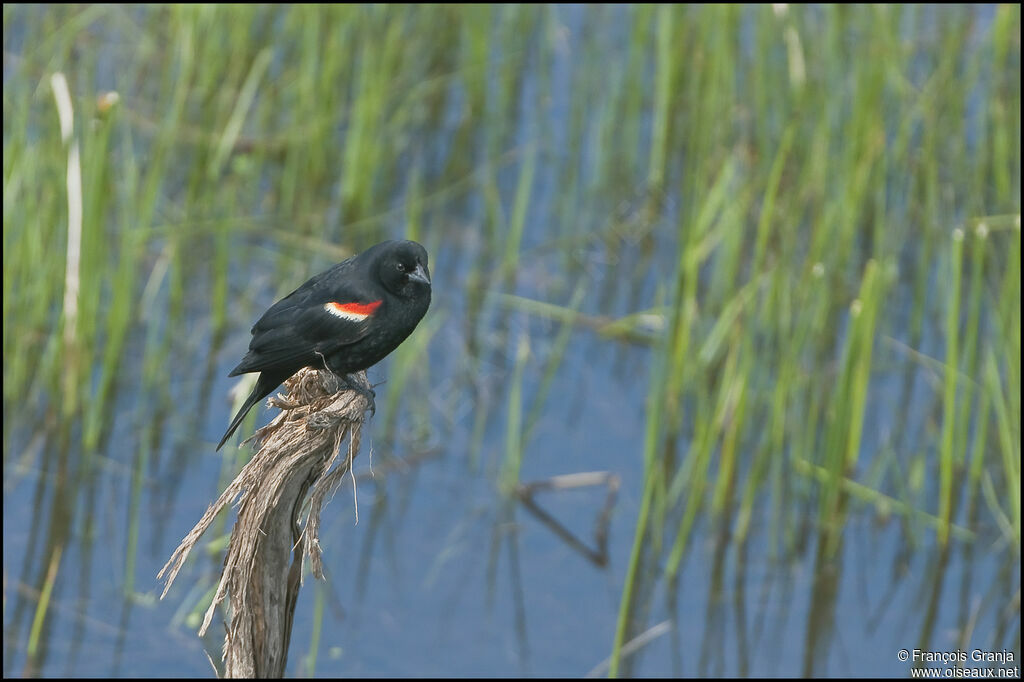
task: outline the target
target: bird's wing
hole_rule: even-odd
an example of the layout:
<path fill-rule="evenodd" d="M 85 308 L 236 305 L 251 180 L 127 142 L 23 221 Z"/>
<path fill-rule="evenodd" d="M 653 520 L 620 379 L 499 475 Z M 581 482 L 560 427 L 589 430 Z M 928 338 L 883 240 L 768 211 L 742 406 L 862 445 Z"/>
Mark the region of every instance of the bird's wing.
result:
<path fill-rule="evenodd" d="M 344 346 L 357 342 L 369 332 L 372 319 L 382 304 L 382 299 L 357 284 L 355 280 L 343 277 L 343 270 L 333 277 L 327 276 L 341 266 L 337 266 L 306 283 L 270 308 L 253 327 L 249 351 L 231 375 L 266 369 L 296 369 L 315 362 L 318 356 L 329 355 Z"/>

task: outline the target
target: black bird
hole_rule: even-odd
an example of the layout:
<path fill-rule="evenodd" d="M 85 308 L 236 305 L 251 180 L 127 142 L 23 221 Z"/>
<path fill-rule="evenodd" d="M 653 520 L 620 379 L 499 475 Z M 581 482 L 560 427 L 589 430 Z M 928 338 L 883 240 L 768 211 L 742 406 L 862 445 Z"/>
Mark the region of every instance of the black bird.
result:
<path fill-rule="evenodd" d="M 325 368 L 342 377 L 374 365 L 395 349 L 413 331 L 428 309 L 431 298 L 431 286 L 426 249 L 414 241 L 385 241 L 318 274 L 267 310 L 251 329 L 252 338 L 247 354 L 228 376 L 260 371 L 256 385 L 233 419 L 217 447 L 218 451 L 237 428 L 251 407 L 303 367 Z"/>

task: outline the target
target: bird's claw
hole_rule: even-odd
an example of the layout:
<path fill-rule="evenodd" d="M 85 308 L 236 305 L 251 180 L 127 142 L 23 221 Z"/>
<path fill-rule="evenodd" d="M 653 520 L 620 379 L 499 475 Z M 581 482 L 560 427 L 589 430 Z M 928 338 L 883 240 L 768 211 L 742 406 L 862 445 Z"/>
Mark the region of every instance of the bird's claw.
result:
<path fill-rule="evenodd" d="M 371 411 L 371 415 L 375 416 L 375 392 L 372 388 L 365 386 L 361 383 L 350 379 L 348 375 L 342 377 L 343 387 L 359 394 L 367 400 L 369 409 Z"/>

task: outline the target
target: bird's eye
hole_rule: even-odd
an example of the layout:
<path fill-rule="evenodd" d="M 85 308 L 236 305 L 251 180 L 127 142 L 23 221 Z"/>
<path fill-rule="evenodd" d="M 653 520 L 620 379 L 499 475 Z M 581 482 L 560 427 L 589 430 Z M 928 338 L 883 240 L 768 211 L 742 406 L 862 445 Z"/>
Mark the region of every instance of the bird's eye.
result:
<path fill-rule="evenodd" d="M 404 263 L 398 262 L 396 265 L 397 269 L 401 272 L 405 272 L 407 268 L 406 267 Z"/>

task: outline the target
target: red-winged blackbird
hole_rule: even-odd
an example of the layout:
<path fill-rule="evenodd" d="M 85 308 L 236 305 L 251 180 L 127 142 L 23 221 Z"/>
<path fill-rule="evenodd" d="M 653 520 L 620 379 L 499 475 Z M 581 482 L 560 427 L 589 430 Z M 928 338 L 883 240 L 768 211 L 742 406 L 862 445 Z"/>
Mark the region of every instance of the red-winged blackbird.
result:
<path fill-rule="evenodd" d="M 425 314 L 432 297 L 426 250 L 419 244 L 411 241 L 387 241 L 376 245 L 312 278 L 267 310 L 251 329 L 252 338 L 247 354 L 228 376 L 260 371 L 256 385 L 235 416 L 217 447 L 222 447 L 251 408 L 302 367 L 327 368 L 342 377 L 374 365 L 396 348 L 413 330 Z"/>

